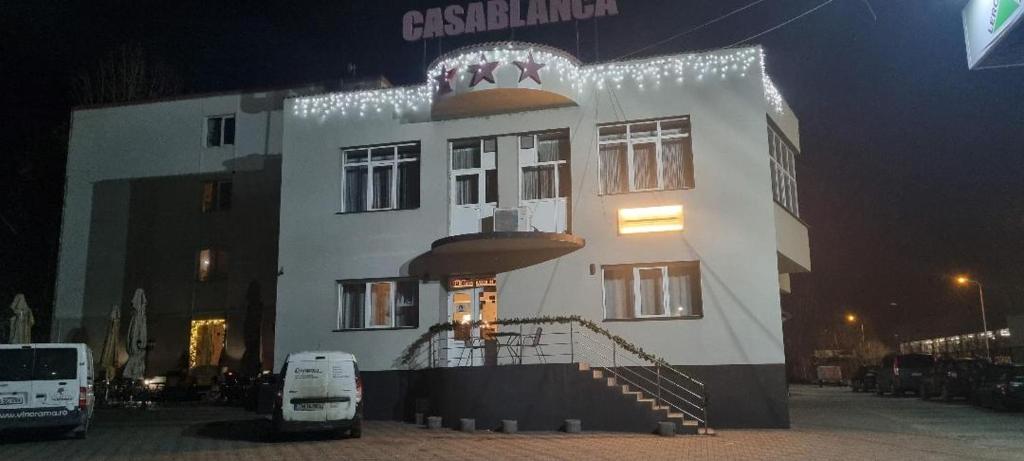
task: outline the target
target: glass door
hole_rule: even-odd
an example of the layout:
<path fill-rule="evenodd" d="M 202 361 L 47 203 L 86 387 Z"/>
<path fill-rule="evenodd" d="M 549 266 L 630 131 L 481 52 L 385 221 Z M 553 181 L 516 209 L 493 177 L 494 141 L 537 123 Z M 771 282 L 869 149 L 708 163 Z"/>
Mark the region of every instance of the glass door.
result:
<path fill-rule="evenodd" d="M 450 190 L 451 216 L 450 236 L 492 230 L 493 224 L 487 227 L 486 222 L 491 222 L 498 199 L 497 188 L 496 149 L 496 137 L 455 141 L 450 142 L 451 159 Z"/>
<path fill-rule="evenodd" d="M 484 363 L 485 341 L 494 339 L 497 328 L 496 322 L 498 317 L 497 290 L 494 277 L 475 279 L 454 279 L 449 282 L 448 318 L 454 326 L 446 344 L 448 366 L 478 366 Z"/>

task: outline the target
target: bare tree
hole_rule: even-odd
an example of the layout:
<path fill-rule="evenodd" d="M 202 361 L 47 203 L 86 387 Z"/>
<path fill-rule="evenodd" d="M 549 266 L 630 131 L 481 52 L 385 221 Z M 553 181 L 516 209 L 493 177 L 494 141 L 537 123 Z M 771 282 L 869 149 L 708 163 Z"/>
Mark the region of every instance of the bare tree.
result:
<path fill-rule="evenodd" d="M 79 73 L 72 81 L 72 90 L 75 101 L 79 104 L 94 104 L 117 103 L 148 99 L 177 94 L 181 91 L 181 80 L 176 72 L 164 63 L 149 58 L 141 45 L 135 42 L 118 46 L 92 67 Z"/>

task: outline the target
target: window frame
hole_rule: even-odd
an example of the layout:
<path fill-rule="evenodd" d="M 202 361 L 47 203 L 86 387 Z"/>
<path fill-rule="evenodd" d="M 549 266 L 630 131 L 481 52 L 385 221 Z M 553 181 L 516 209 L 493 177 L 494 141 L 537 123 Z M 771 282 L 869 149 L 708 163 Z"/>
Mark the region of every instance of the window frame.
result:
<path fill-rule="evenodd" d="M 225 249 L 212 246 L 205 246 L 199 248 L 196 254 L 196 273 L 195 280 L 199 283 L 207 283 L 228 279 L 227 261 L 229 258 L 228 253 Z M 210 264 L 204 277 L 202 267 L 203 261 L 202 257 L 204 252 L 208 252 L 210 259 Z"/>
<path fill-rule="evenodd" d="M 487 189 L 489 172 L 493 171 L 497 183 L 498 167 L 497 157 L 498 153 L 497 136 L 481 136 L 483 137 L 449 139 L 448 145 L 447 168 L 448 172 L 449 204 L 455 207 L 469 207 L 491 205 L 497 207 L 500 191 L 495 183 L 495 201 L 488 201 Z M 479 146 L 479 166 L 475 167 L 455 169 L 453 164 L 454 160 L 455 144 L 462 142 L 477 142 Z M 473 203 L 457 204 L 457 178 L 463 176 L 472 176 L 477 176 L 477 200 Z M 495 159 L 494 168 L 487 168 L 484 160 L 486 154 L 494 154 Z M 492 143 L 492 150 L 488 150 L 488 143 Z"/>
<path fill-rule="evenodd" d="M 768 135 L 768 152 L 772 194 L 773 201 L 790 213 L 795 217 L 799 218 L 799 184 L 797 180 L 796 167 L 797 150 L 776 125 L 769 120 L 767 131 Z"/>
<path fill-rule="evenodd" d="M 233 203 L 233 181 L 230 179 L 215 179 L 202 182 L 201 210 L 204 214 L 231 210 Z M 222 206 L 222 198 L 224 194 L 223 189 L 226 185 L 231 191 L 228 195 L 228 202 L 226 206 Z M 207 186 L 212 186 L 212 195 L 209 207 L 207 207 L 205 194 Z"/>
<path fill-rule="evenodd" d="M 598 156 L 598 182 L 599 188 L 598 195 L 612 195 L 641 192 L 680 190 L 687 190 L 695 188 L 695 179 L 686 185 L 687 179 L 695 176 L 692 171 L 683 171 L 683 187 L 666 188 L 666 183 L 663 150 L 664 141 L 679 139 L 689 139 L 691 158 L 693 147 L 692 141 L 693 137 L 692 119 L 690 115 L 681 115 L 661 118 L 601 124 L 597 125 L 598 152 L 605 145 L 626 145 L 628 184 L 627 190 L 612 192 L 602 190 L 603 178 L 605 166 Z M 641 189 L 636 187 L 635 144 L 655 144 L 655 157 L 657 172 L 657 186 L 653 188 L 645 188 Z M 612 127 L 625 127 L 625 135 L 624 139 L 601 140 L 601 129 Z M 686 132 L 677 134 L 664 134 L 662 127 L 663 123 L 683 121 L 687 126 Z M 655 135 L 633 137 L 633 130 L 635 126 L 651 124 L 656 124 Z M 689 166 L 692 170 L 692 163 L 688 165 L 684 161 L 684 168 Z"/>
<path fill-rule="evenodd" d="M 604 321 L 682 320 L 703 318 L 702 278 L 699 261 L 675 261 L 669 262 L 601 265 L 601 272 L 602 308 Z M 620 269 L 630 268 L 631 272 L 630 285 L 632 289 L 631 309 L 626 309 L 633 312 L 633 318 L 608 317 L 607 295 L 605 287 L 606 273 L 609 269 Z M 692 310 L 699 313 L 680 315 L 672 315 L 671 290 L 669 274 L 671 266 L 679 266 L 688 271 L 692 271 L 691 275 L 695 276 L 696 284 L 690 286 Z M 664 313 L 651 315 L 642 314 L 642 298 L 639 273 L 644 270 L 659 270 L 661 274 L 661 300 Z"/>
<path fill-rule="evenodd" d="M 404 278 L 362 279 L 336 280 L 336 292 L 337 300 L 336 323 L 333 332 L 396 330 L 418 329 L 420 322 L 419 316 L 421 304 L 421 285 L 418 279 L 405 277 Z M 344 326 L 345 300 L 344 289 L 345 285 L 363 285 L 362 327 L 350 328 Z M 373 314 L 372 295 L 372 284 L 385 283 L 390 284 L 388 305 L 391 321 L 390 325 L 369 326 L 369 320 Z M 416 316 L 414 325 L 398 326 L 398 304 L 399 286 L 403 283 L 415 283 L 415 296 Z"/>
<path fill-rule="evenodd" d="M 206 148 L 217 148 L 229 146 L 235 146 L 237 139 L 237 118 L 236 113 L 225 113 L 227 114 L 210 115 L 205 117 L 203 131 L 203 143 Z M 210 144 L 210 126 L 209 124 L 210 120 L 218 120 L 220 127 L 220 135 L 217 144 Z M 231 143 L 225 143 L 225 120 L 230 119 L 234 121 L 234 126 L 232 136 Z"/>
<path fill-rule="evenodd" d="M 562 196 L 562 169 L 568 168 L 571 182 L 571 138 L 568 129 L 558 129 L 539 132 L 527 133 L 516 135 L 519 156 L 521 160 L 523 151 L 533 150 L 535 161 L 524 163 L 520 160 L 518 167 L 519 203 L 533 203 L 563 199 L 569 200 L 571 194 Z M 553 196 L 548 198 L 526 199 L 524 195 L 525 190 L 524 185 L 525 177 L 524 170 L 529 168 L 536 169 L 548 168 L 552 167 L 554 179 L 553 183 L 554 191 Z M 570 151 L 565 159 L 560 156 L 557 160 L 549 161 L 540 161 L 539 156 L 541 136 L 563 134 L 566 139 L 566 146 Z M 532 147 L 523 147 L 523 138 L 532 138 Z"/>
<path fill-rule="evenodd" d="M 403 164 L 407 164 L 422 161 L 422 144 L 418 141 L 408 141 L 404 142 L 364 146 L 346 147 L 341 148 L 340 161 L 340 197 L 339 214 L 346 214 L 419 209 L 421 200 L 421 181 L 417 181 L 417 193 L 416 207 L 399 207 L 398 187 L 399 183 L 399 167 Z M 347 172 L 349 168 L 366 168 L 366 187 L 364 191 L 364 210 L 347 210 L 346 190 Z M 373 196 L 374 184 L 373 173 L 374 167 L 387 166 L 391 168 L 390 201 L 390 207 L 373 208 Z M 394 151 L 390 160 L 373 160 L 371 151 L 390 148 Z M 413 146 L 417 149 L 416 157 L 403 159 L 399 158 L 399 148 Z M 364 150 L 366 155 L 365 160 L 353 162 L 347 162 L 347 154 Z M 417 173 L 422 177 L 422 162 Z"/>

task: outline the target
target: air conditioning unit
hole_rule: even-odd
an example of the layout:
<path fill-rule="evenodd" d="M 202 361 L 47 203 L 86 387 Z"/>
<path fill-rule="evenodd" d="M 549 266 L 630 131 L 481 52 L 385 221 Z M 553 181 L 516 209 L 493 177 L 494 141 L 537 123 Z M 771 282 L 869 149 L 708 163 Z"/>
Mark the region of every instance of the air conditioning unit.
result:
<path fill-rule="evenodd" d="M 513 232 L 518 231 L 523 232 L 531 230 L 529 215 L 529 210 L 524 207 L 517 208 L 497 208 L 494 212 L 494 232 Z"/>

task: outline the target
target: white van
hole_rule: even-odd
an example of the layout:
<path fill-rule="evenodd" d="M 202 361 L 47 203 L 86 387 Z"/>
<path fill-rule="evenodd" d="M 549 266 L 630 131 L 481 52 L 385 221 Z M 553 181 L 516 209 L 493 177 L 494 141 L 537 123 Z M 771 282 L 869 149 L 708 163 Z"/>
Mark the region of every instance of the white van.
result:
<path fill-rule="evenodd" d="M 351 437 L 357 438 L 361 436 L 362 407 L 362 383 L 355 357 L 350 353 L 335 351 L 295 352 L 288 355 L 282 367 L 280 385 L 272 418 L 274 432 L 285 432 L 323 430 L 333 430 L 344 436 L 345 432 Z"/>
<path fill-rule="evenodd" d="M 0 431 L 24 428 L 51 428 L 68 431 L 77 438 L 85 438 L 94 408 L 92 352 L 87 345 L 78 343 L 42 343 L 38 344 L 0 344 Z"/>

